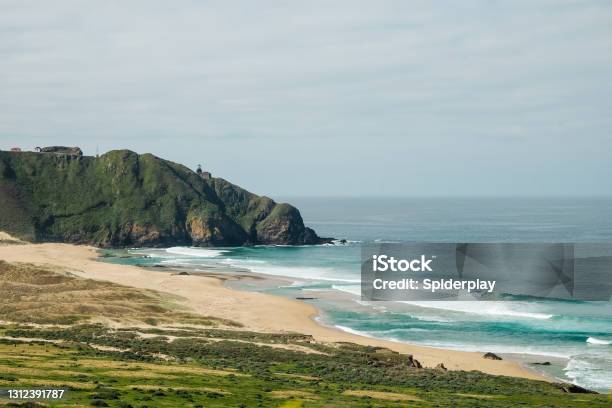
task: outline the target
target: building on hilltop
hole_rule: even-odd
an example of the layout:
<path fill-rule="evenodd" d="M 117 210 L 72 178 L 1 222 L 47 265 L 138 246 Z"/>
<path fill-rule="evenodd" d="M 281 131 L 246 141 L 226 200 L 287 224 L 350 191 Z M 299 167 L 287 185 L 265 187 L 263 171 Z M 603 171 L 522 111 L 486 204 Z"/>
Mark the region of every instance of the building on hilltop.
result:
<path fill-rule="evenodd" d="M 212 177 L 211 173 L 206 171 L 204 171 L 203 172 L 202 167 L 199 163 L 198 166 L 196 170 L 196 172 L 202 179 L 206 180 L 210 180 Z"/>
<path fill-rule="evenodd" d="M 82 150 L 78 147 L 53 146 L 48 146 L 50 147 L 37 148 L 37 151 L 41 153 L 51 153 L 64 155 L 75 156 L 81 157 L 83 154 Z"/>

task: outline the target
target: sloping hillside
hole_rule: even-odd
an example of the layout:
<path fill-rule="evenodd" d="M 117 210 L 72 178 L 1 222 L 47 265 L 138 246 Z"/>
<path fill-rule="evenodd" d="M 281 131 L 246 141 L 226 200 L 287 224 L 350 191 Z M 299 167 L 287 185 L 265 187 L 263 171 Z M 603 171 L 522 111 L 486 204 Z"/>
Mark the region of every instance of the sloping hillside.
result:
<path fill-rule="evenodd" d="M 53 241 L 91 244 L 103 247 L 115 246 L 196 245 L 293 244 L 314 244 L 322 241 L 314 231 L 305 227 L 299 211 L 289 204 L 278 204 L 266 197 L 257 196 L 220 178 L 204 179 L 186 167 L 149 154 L 139 155 L 129 150 L 117 150 L 95 157 L 50 153 L 20 152 L 0 152 L 0 229 L 20 238 L 36 242 Z"/>

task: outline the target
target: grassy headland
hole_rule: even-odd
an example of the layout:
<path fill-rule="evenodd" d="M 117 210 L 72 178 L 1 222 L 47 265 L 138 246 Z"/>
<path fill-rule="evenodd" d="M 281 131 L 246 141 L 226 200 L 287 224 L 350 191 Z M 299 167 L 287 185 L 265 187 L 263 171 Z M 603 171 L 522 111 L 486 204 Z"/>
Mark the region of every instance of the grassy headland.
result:
<path fill-rule="evenodd" d="M 147 246 L 180 244 L 193 245 L 292 244 L 314 244 L 321 241 L 314 231 L 304 226 L 299 210 L 290 205 L 277 203 L 268 197 L 255 195 L 225 180 L 197 173 L 182 165 L 147 154 L 140 155 L 129 150 L 115 150 L 97 157 L 68 154 L 0 151 L 0 229 L 22 239 L 34 242 L 60 242 L 83 243 L 99 246 Z"/>

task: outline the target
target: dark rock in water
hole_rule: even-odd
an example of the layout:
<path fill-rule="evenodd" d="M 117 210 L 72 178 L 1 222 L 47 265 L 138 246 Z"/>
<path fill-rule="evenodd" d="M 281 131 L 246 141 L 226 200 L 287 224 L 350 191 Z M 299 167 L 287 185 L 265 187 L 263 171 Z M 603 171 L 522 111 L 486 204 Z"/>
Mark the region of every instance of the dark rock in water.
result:
<path fill-rule="evenodd" d="M 297 297 L 294 299 L 301 300 L 315 300 L 318 298 L 312 297 Z"/>
<path fill-rule="evenodd" d="M 547 361 L 545 362 L 535 362 L 531 364 L 533 365 L 550 366 L 551 364 L 551 363 Z"/>
<path fill-rule="evenodd" d="M 493 353 L 489 352 L 483 355 L 484 360 L 485 359 L 496 360 L 502 360 L 502 358 Z"/>
<path fill-rule="evenodd" d="M 564 384 L 560 387 L 564 392 L 568 393 L 572 393 L 593 394 L 598 394 L 597 392 L 590 390 L 584 388 L 577 385 L 571 384 Z"/>
<path fill-rule="evenodd" d="M 267 197 L 253 194 L 221 178 L 204 179 L 187 167 L 147 154 L 140 155 L 128 150 L 111 151 L 98 157 L 82 156 L 80 149 L 57 146 L 40 149 L 45 153 L 25 152 L 18 154 L 0 151 L 0 229 L 22 240 L 37 242 L 61 242 L 87 244 L 103 247 L 151 247 L 185 245 L 199 246 L 272 244 L 291 245 L 316 244 L 331 242 L 329 238 L 322 238 L 305 225 L 298 209 L 288 204 L 278 203 Z"/>
<path fill-rule="evenodd" d="M 435 369 L 440 370 L 447 371 L 447 369 L 444 365 L 443 363 L 439 363 L 435 368 Z"/>
<path fill-rule="evenodd" d="M 422 366 L 420 362 L 418 360 L 414 359 L 412 355 L 407 355 L 408 362 L 408 366 L 410 367 L 417 368 L 422 368 Z"/>
<path fill-rule="evenodd" d="M 343 244 L 347 244 L 347 240 L 345 239 L 341 239 L 339 242 L 339 243 L 345 245 Z"/>

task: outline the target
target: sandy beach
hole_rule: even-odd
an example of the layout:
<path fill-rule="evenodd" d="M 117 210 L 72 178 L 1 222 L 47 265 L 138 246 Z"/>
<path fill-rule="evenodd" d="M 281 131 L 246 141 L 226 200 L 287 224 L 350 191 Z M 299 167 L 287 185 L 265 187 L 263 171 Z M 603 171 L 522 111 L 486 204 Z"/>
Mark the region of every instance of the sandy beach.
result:
<path fill-rule="evenodd" d="M 481 353 L 448 350 L 418 346 L 364 337 L 321 325 L 314 320 L 318 313 L 314 306 L 299 301 L 266 294 L 233 290 L 225 287 L 220 279 L 196 275 L 182 276 L 169 273 L 153 272 L 139 267 L 99 262 L 96 248 L 64 244 L 24 244 L 0 246 L 0 259 L 9 262 L 23 262 L 61 267 L 80 277 L 113 282 L 118 284 L 163 292 L 182 297 L 185 306 L 199 314 L 233 320 L 241 323 L 249 330 L 267 332 L 297 332 L 313 336 L 319 342 L 351 342 L 364 345 L 381 346 L 403 353 L 411 354 L 426 367 L 434 367 L 440 363 L 451 370 L 478 370 L 490 374 L 512 376 L 540 380 L 548 379 L 512 361 L 505 360 L 501 361 L 483 359 Z"/>

